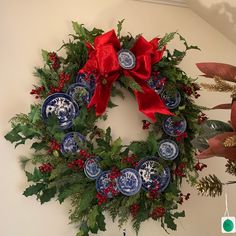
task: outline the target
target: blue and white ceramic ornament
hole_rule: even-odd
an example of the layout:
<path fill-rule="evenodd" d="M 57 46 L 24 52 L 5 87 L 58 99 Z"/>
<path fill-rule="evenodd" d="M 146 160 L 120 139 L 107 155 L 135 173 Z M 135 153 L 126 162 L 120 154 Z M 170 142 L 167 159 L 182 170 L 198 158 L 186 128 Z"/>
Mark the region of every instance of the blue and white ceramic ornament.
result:
<path fill-rule="evenodd" d="M 136 58 L 134 54 L 129 50 L 125 49 L 121 49 L 118 53 L 118 61 L 120 66 L 125 69 L 130 70 L 128 69 L 133 69 L 136 65 Z"/>
<path fill-rule="evenodd" d="M 60 127 L 63 129 L 71 128 L 73 120 L 79 113 L 79 108 L 76 102 L 68 94 L 60 93 L 55 93 L 47 97 L 43 103 L 41 113 L 43 119 L 46 120 L 51 116 L 54 115 L 58 118 Z"/>
<path fill-rule="evenodd" d="M 117 184 L 117 179 L 111 180 L 109 177 L 109 173 L 110 175 L 111 171 L 103 171 L 98 177 L 96 180 L 96 187 L 97 191 L 103 195 L 104 195 L 109 198 L 111 198 L 118 194 L 119 192 Z M 110 190 L 109 192 L 106 191 L 111 185 L 113 189 L 116 193 L 117 194 L 113 194 Z"/>
<path fill-rule="evenodd" d="M 118 186 L 118 188 L 121 193 L 127 196 L 131 196 L 134 195 L 140 191 L 142 184 L 142 180 L 140 175 L 137 170 L 130 168 L 126 168 L 121 171 L 121 175 L 118 178 L 118 182 L 117 180 Z"/>
<path fill-rule="evenodd" d="M 161 158 L 165 160 L 173 160 L 178 156 L 179 152 L 179 148 L 177 144 L 173 140 L 167 139 L 165 139 L 161 141 L 158 146 L 158 153 Z"/>
<path fill-rule="evenodd" d="M 97 179 L 99 175 L 100 175 L 102 171 L 99 165 L 99 158 L 95 157 L 96 158 L 90 158 L 86 160 L 84 167 L 84 172 L 86 176 L 90 179 Z"/>
<path fill-rule="evenodd" d="M 166 189 L 169 184 L 170 180 L 170 171 L 168 167 L 164 167 L 158 160 L 156 157 L 152 157 L 154 158 L 148 158 L 140 161 L 137 167 L 137 169 L 142 179 L 142 186 L 144 190 L 149 191 L 150 191 L 157 188 L 158 185 L 158 192 L 162 192 Z"/>
<path fill-rule="evenodd" d="M 171 95 L 166 92 L 168 91 L 164 91 L 161 95 L 161 97 L 166 107 L 171 110 L 172 109 L 174 109 L 178 107 L 181 101 L 181 96 L 179 92 L 180 91 L 175 91 L 173 95 L 172 93 Z"/>
<path fill-rule="evenodd" d="M 176 136 L 180 135 L 185 132 L 187 127 L 187 123 L 185 119 L 185 118 L 181 117 L 183 118 L 178 119 L 178 121 L 175 120 L 175 117 L 171 116 L 169 116 L 163 121 L 162 126 L 164 131 L 167 135 L 175 137 Z"/>
<path fill-rule="evenodd" d="M 73 84 L 68 88 L 67 93 L 70 96 L 75 100 L 78 105 L 84 104 L 88 104 L 90 100 L 90 94 L 87 85 L 85 85 L 82 83 L 77 83 Z"/>
<path fill-rule="evenodd" d="M 84 136 L 83 136 L 78 132 L 69 132 L 71 133 L 67 133 L 63 139 L 61 146 L 61 152 L 64 154 L 74 154 L 81 150 L 80 149 L 79 143 L 82 142 L 86 141 L 85 140 Z"/>

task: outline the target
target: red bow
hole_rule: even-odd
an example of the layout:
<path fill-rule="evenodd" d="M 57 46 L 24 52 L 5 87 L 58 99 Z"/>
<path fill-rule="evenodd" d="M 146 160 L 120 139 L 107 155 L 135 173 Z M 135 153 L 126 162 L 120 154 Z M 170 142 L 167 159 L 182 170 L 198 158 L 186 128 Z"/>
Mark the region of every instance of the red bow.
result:
<path fill-rule="evenodd" d="M 164 50 L 157 50 L 158 40 L 156 37 L 148 43 L 141 35 L 138 39 L 130 51 L 136 56 L 136 66 L 132 69 L 123 69 L 119 64 L 117 52 L 122 48 L 114 30 L 113 30 L 95 38 L 94 43 L 94 49 L 91 45 L 87 45 L 89 50 L 89 58 L 87 62 L 80 72 L 89 74 L 92 73 L 96 76 L 96 86 L 94 94 L 88 106 L 88 108 L 95 106 L 97 115 L 104 113 L 108 104 L 111 90 L 113 82 L 119 78 L 121 74 L 135 79 L 135 80 L 140 86 L 143 92 L 134 91 L 139 106 L 139 110 L 155 122 L 155 113 L 159 113 L 169 115 L 173 114 L 167 109 L 159 96 L 146 84 L 151 75 L 151 68 L 153 64 L 158 62 L 161 60 Z"/>

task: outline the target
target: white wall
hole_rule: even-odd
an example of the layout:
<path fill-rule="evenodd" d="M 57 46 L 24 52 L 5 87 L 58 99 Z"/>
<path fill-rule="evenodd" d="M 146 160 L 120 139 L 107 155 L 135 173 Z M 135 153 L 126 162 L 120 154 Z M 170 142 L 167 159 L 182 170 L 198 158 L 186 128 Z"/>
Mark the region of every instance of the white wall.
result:
<path fill-rule="evenodd" d="M 53 201 L 42 206 L 33 198 L 26 198 L 20 194 L 26 186 L 26 179 L 19 166 L 18 157 L 29 153 L 29 147 L 25 146 L 14 150 L 13 146 L 1 137 L 9 130 L 8 120 L 16 113 L 27 112 L 33 100 L 29 93 L 33 84 L 37 80 L 32 76 L 33 66 L 41 65 L 40 52 L 41 48 L 49 50 L 56 50 L 72 31 L 70 20 L 76 20 L 90 27 L 96 26 L 108 30 L 114 27 L 119 19 L 125 18 L 124 32 L 129 31 L 135 34 L 142 32 L 149 39 L 157 35 L 161 36 L 168 32 L 177 30 L 186 37 L 188 41 L 199 46 L 203 51 L 191 52 L 186 58 L 181 67 L 190 75 L 195 77 L 200 73 L 195 66 L 195 62 L 214 61 L 235 64 L 236 46 L 215 30 L 190 10 L 129 0 L 50 0 L 33 1 L 29 0 L 0 0 L 0 50 L 1 94 L 0 105 L 1 109 L 0 124 L 0 148 L 1 152 L 0 159 L 0 232 L 2 236 L 72 236 L 77 231 L 73 225 L 68 225 L 67 212 L 69 208 L 69 203 L 61 205 Z M 194 190 L 185 185 L 182 192 L 191 192 L 191 199 L 183 205 L 186 210 L 187 217 L 178 222 L 178 231 L 170 234 L 177 236 L 207 236 L 216 236 L 221 235 L 219 222 L 224 210 L 224 198 L 215 199 L 198 197 Z M 120 136 L 127 142 L 135 138 L 141 138 L 145 135 L 140 126 L 142 115 L 138 113 L 136 105 L 128 96 L 125 102 L 117 100 L 120 104 L 120 108 L 114 108 L 109 114 L 109 120 L 105 125 L 111 124 L 115 136 Z M 229 95 L 221 94 L 212 94 L 208 92 L 202 92 L 202 96 L 199 100 L 199 103 L 210 106 L 217 104 L 230 101 Z M 206 161 L 209 167 L 205 173 L 217 173 L 223 180 L 230 179 L 230 176 L 224 174 L 224 160 L 219 158 Z M 166 234 L 157 223 L 150 221 L 143 225 L 139 236 L 151 236 L 158 235 L 162 236 Z M 232 214 L 236 216 L 236 206 L 234 202 L 236 195 L 235 187 L 228 188 L 229 198 L 229 204 Z M 111 236 L 122 235 L 115 224 L 108 223 L 106 232 L 98 235 Z M 210 117 L 225 120 L 229 119 L 229 112 L 208 112 Z M 128 236 L 135 235 L 127 225 Z M 173 48 L 180 44 L 176 41 L 169 46 Z"/>

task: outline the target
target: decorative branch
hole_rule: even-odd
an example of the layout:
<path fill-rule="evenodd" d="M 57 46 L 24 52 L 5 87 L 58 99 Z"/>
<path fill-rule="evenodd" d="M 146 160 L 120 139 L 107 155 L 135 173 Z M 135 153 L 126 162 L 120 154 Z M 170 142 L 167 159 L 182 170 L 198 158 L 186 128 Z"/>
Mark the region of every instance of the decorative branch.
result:
<path fill-rule="evenodd" d="M 197 189 L 199 192 L 199 194 L 206 196 L 214 197 L 222 195 L 222 193 L 223 183 L 214 175 L 210 175 L 205 177 L 200 180 L 199 181 L 197 185 Z"/>
<path fill-rule="evenodd" d="M 210 91 L 226 92 L 230 92 L 234 94 L 236 93 L 236 87 L 235 85 L 231 85 L 228 83 L 224 81 L 223 80 L 221 77 L 214 77 L 215 84 L 213 84 L 201 83 L 201 86 L 206 89 Z"/>
<path fill-rule="evenodd" d="M 236 176 L 236 162 L 234 161 L 232 161 L 228 160 L 225 166 L 226 168 L 226 172 L 232 175 Z"/>

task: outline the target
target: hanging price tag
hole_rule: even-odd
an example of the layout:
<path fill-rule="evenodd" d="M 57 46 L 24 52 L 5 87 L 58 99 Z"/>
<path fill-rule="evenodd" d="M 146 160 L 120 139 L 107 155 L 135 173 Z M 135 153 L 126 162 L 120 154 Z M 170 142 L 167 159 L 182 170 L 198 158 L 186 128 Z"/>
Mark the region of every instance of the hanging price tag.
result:
<path fill-rule="evenodd" d="M 224 233 L 234 233 L 236 232 L 235 221 L 235 217 L 230 217 L 229 214 L 228 205 L 227 194 L 225 194 L 225 205 L 226 209 L 225 210 L 224 217 L 221 218 L 221 232 Z"/>

